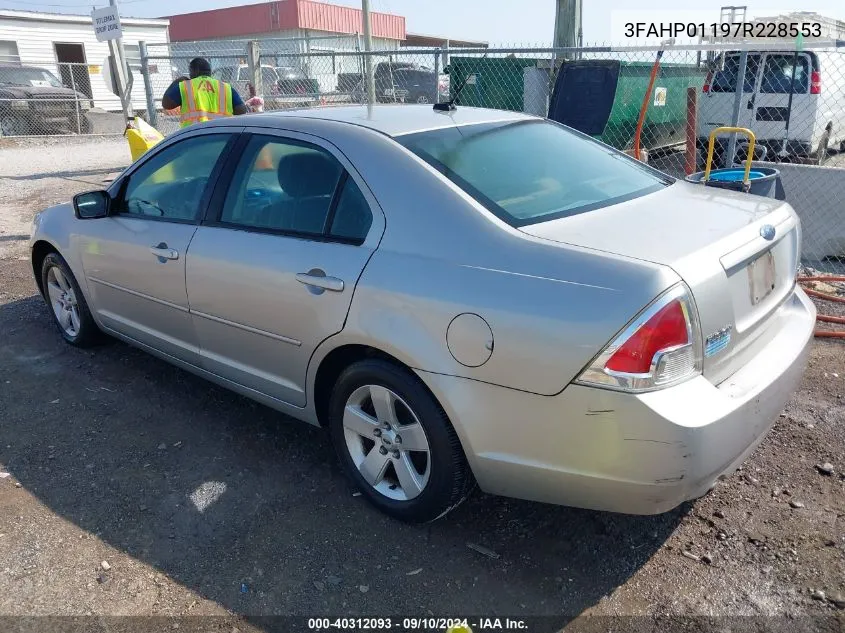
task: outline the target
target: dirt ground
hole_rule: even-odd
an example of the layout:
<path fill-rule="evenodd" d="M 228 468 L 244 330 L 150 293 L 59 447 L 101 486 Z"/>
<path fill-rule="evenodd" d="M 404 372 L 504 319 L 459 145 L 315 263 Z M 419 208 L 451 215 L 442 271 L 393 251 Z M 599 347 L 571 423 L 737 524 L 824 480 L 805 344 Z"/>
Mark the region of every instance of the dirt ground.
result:
<path fill-rule="evenodd" d="M 420 528 L 401 524 L 384 517 L 362 501 L 340 472 L 327 436 L 115 341 L 89 352 L 62 343 L 34 286 L 26 251 L 29 223 L 36 210 L 97 186 L 129 160 L 124 141 L 119 138 L 81 146 L 0 146 L 0 630 L 45 630 L 46 622 L 2 616 L 87 616 L 76 630 L 120 630 L 119 622 L 185 631 L 200 621 L 204 631 L 308 630 L 307 624 L 262 616 L 395 616 L 434 616 L 533 617 L 531 631 L 575 630 L 670 630 L 671 623 L 701 631 L 703 620 L 687 621 L 687 616 L 756 616 L 741 621 L 766 627 L 782 622 L 787 630 L 830 630 L 845 602 L 845 343 L 817 339 L 804 381 L 755 455 L 706 497 L 655 517 L 622 516 L 491 497 L 478 493 L 446 519 Z M 162 616 L 162 620 L 109 620 L 108 616 Z M 824 475 L 816 466 L 831 463 L 834 472 Z M 185 619 L 203 614 L 221 619 Z M 714 630 L 728 629 L 717 617 Z"/>

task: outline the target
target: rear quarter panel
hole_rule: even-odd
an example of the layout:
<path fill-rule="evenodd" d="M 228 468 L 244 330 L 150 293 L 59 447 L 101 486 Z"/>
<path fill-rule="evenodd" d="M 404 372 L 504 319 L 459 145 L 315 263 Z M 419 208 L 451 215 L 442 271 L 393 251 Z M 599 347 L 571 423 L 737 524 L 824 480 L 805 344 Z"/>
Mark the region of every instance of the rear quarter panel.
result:
<path fill-rule="evenodd" d="M 312 360 L 311 372 L 331 348 L 350 343 L 370 345 L 390 354 L 415 369 L 470 378 L 520 390 L 549 395 L 560 392 L 633 316 L 680 277 L 667 267 L 535 238 L 507 226 L 434 170 L 388 137 L 347 124 L 341 134 L 317 130 L 324 122 L 316 122 L 310 133 L 325 134 L 354 164 L 385 213 L 386 227 L 381 243 L 358 282 L 344 331 L 327 341 Z M 491 328 L 494 341 L 491 357 L 479 367 L 469 367 L 455 360 L 447 345 L 447 330 L 454 317 L 466 313 L 480 315 Z"/>

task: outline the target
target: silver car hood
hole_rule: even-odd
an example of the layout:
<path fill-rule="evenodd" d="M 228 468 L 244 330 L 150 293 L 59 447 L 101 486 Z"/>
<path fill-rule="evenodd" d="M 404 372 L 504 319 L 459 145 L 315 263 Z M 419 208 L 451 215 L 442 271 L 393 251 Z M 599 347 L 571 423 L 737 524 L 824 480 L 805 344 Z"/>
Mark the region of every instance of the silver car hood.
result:
<path fill-rule="evenodd" d="M 675 267 L 695 253 L 708 248 L 718 247 L 717 257 L 741 245 L 757 235 L 763 219 L 768 218 L 767 223 L 774 224 L 784 219 L 779 215 L 768 219 L 773 212 L 780 210 L 784 217 L 789 214 L 789 206 L 777 200 L 678 182 L 655 193 L 604 208 L 560 219 L 522 227 L 521 231 L 537 237 L 608 252 Z"/>

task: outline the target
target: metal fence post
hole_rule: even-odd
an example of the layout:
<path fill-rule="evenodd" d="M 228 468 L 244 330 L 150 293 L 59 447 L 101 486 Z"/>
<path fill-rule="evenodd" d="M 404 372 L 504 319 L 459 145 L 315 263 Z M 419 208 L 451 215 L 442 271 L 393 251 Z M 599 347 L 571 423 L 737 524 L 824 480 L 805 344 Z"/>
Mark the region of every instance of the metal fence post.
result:
<path fill-rule="evenodd" d="M 440 50 L 439 48 L 434 51 L 434 99 L 433 103 L 438 103 L 440 99 Z"/>
<path fill-rule="evenodd" d="M 80 117 L 79 99 L 76 87 L 75 75 L 73 66 L 70 64 L 68 64 L 69 73 L 71 78 L 71 87 L 74 93 L 74 101 L 76 113 L 77 127 L 77 133 L 80 134 L 82 133 L 82 129 Z"/>
<path fill-rule="evenodd" d="M 158 122 L 154 96 L 150 74 L 147 45 L 145 41 L 139 41 L 139 49 L 141 60 L 141 73 L 143 77 L 146 101 L 147 113 L 147 119 L 151 126 L 156 127 Z"/>
<path fill-rule="evenodd" d="M 258 40 L 251 40 L 247 42 L 247 58 L 250 76 L 250 80 L 255 90 L 255 94 L 263 98 L 264 95 L 261 69 L 260 64 L 260 49 Z"/>
<path fill-rule="evenodd" d="M 747 50 L 743 50 L 740 55 L 739 67 L 737 74 L 737 83 L 731 123 L 731 126 L 737 127 L 740 114 L 744 88 L 744 81 L 747 63 L 748 54 Z M 728 168 L 732 167 L 734 163 L 734 157 L 736 149 L 736 133 L 731 133 L 729 140 L 725 162 L 725 167 Z"/>

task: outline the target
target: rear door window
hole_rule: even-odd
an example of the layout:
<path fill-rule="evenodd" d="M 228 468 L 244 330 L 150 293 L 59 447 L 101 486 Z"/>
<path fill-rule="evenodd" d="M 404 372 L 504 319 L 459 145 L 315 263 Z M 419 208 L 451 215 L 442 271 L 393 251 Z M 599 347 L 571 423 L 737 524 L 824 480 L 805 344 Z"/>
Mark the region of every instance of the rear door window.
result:
<path fill-rule="evenodd" d="M 740 62 L 740 56 L 736 54 L 726 55 L 723 67 L 715 73 L 709 92 L 718 93 L 732 93 L 736 92 L 737 82 L 737 78 Z M 743 89 L 744 93 L 754 92 L 756 79 L 761 61 L 761 56 L 758 54 L 748 54 L 747 59 Z"/>
<path fill-rule="evenodd" d="M 809 91 L 810 75 L 808 60 L 806 55 L 798 55 L 796 60 L 795 54 L 768 54 L 766 58 L 760 89 L 760 93 L 788 94 L 793 83 L 793 72 L 794 74 L 794 94 L 804 94 Z"/>

